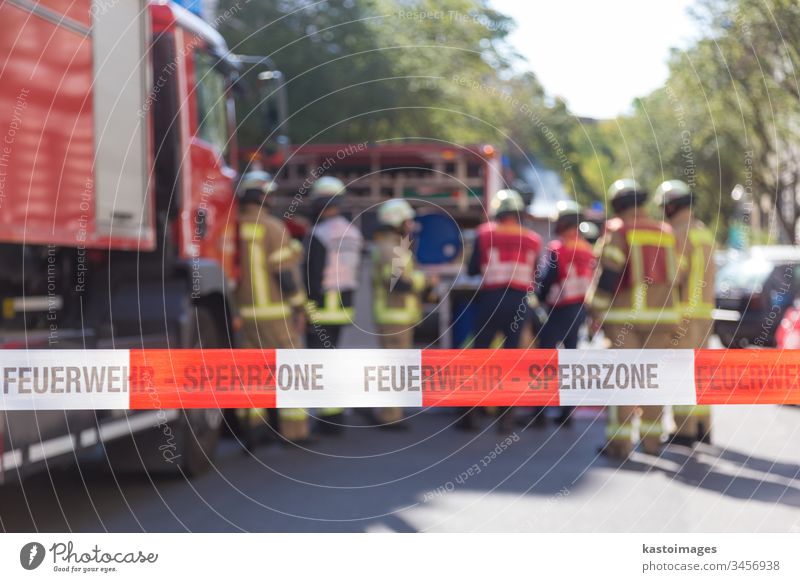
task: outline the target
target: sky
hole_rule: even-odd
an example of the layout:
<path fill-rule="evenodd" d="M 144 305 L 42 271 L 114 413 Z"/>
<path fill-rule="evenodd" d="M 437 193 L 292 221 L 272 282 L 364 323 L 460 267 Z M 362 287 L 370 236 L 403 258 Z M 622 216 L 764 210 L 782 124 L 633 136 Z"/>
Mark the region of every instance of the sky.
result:
<path fill-rule="evenodd" d="M 564 98 L 574 114 L 588 117 L 609 118 L 626 111 L 635 97 L 644 95 L 662 85 L 669 73 L 666 65 L 670 47 L 686 47 L 698 34 L 697 27 L 686 10 L 693 0 L 489 0 L 492 7 L 516 19 L 517 27 L 508 40 L 528 60 L 527 67 L 535 73 L 549 94 Z"/>

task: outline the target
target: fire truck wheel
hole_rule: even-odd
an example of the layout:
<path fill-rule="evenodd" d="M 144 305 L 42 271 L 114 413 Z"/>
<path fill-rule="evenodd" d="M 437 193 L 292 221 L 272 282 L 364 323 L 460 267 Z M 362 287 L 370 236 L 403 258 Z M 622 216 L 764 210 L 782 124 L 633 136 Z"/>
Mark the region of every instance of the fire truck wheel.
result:
<path fill-rule="evenodd" d="M 183 460 L 183 470 L 187 476 L 192 477 L 199 475 L 209 470 L 213 463 L 220 434 L 220 429 L 223 417 L 220 409 L 189 409 L 184 411 L 182 456 Z M 210 349 L 221 347 L 223 335 L 213 314 L 208 308 L 201 306 L 194 306 L 194 310 L 192 337 L 189 347 Z"/>

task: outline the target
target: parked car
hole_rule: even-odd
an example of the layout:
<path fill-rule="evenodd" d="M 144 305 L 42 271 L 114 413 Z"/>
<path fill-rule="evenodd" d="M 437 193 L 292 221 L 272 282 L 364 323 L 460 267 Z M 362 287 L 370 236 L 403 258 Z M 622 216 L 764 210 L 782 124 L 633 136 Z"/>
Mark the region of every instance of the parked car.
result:
<path fill-rule="evenodd" d="M 800 298 L 796 298 L 794 305 L 787 310 L 780 324 L 776 333 L 776 346 L 781 349 L 800 349 Z"/>
<path fill-rule="evenodd" d="M 800 246 L 755 246 L 748 250 L 728 257 L 727 262 L 719 269 L 715 284 L 716 298 L 715 331 L 725 347 L 745 347 L 749 345 L 767 347 L 776 346 L 776 334 L 787 311 L 800 292 Z"/>

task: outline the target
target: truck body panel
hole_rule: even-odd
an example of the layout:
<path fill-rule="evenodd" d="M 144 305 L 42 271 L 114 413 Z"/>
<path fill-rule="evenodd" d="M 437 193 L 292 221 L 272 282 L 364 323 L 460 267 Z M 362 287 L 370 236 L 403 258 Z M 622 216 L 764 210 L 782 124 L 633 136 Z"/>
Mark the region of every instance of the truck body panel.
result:
<path fill-rule="evenodd" d="M 146 40 L 150 26 L 144 0 L 128 2 L 100 14 L 88 0 L 79 0 L 61 9 L 55 1 L 50 6 L 15 0 L 0 4 L 0 52 L 7 55 L 0 92 L 0 127 L 7 127 L 2 152 L 5 167 L 0 218 L 0 242 L 95 248 L 153 248 L 155 240 L 149 194 L 148 121 L 142 113 L 147 70 Z"/>

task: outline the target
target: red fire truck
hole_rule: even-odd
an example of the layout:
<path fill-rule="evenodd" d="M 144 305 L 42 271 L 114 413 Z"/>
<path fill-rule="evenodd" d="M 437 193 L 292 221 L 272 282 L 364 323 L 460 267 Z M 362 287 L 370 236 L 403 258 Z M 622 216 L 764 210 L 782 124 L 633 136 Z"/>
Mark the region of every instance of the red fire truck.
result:
<path fill-rule="evenodd" d="M 170 2 L 139 0 L 108 2 L 96 0 L 5 0 L 0 3 L 0 289 L 0 346 L 8 349 L 68 348 L 217 347 L 232 345 L 234 310 L 228 297 L 236 281 L 236 206 L 234 197 L 236 148 L 232 91 L 238 64 L 213 26 Z M 122 467 L 176 469 L 192 475 L 210 466 L 223 418 L 218 410 L 157 410 L 139 413 L 78 411 L 60 412 L 0 411 L 0 479 L 16 478 L 55 463 L 72 462 L 85 450 L 105 450 L 112 464 Z"/>

